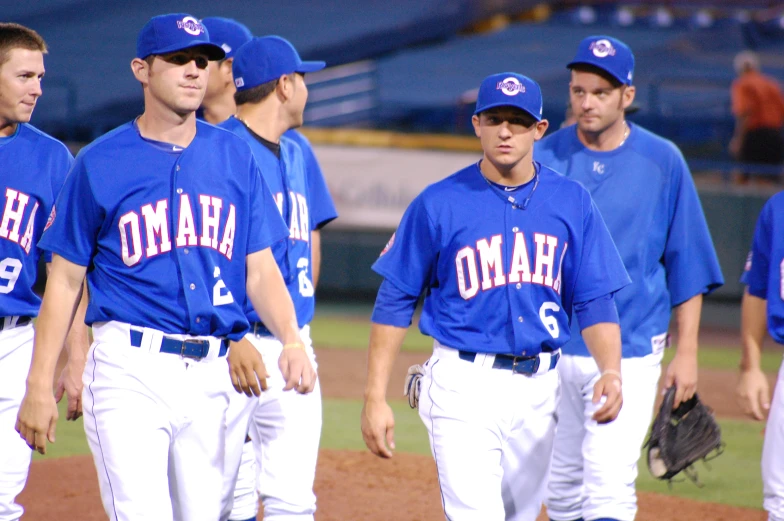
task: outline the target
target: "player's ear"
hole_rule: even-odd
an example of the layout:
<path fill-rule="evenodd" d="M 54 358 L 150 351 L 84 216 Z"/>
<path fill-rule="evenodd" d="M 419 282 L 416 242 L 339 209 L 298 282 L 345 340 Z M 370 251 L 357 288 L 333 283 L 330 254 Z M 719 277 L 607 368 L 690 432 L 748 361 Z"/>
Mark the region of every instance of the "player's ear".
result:
<path fill-rule="evenodd" d="M 549 126 L 549 120 L 543 119 L 536 123 L 535 136 L 535 140 L 538 140 L 542 138 L 546 132 Z"/>
<path fill-rule="evenodd" d="M 633 102 L 635 98 L 636 90 L 634 86 L 626 86 L 622 93 L 622 106 L 624 110 L 628 108 Z"/>
<path fill-rule="evenodd" d="M 294 86 L 293 75 L 282 75 L 279 79 L 276 88 L 278 95 L 281 99 L 282 103 L 292 98 Z"/>
<path fill-rule="evenodd" d="M 149 70 L 150 66 L 147 62 L 143 60 L 138 58 L 134 58 L 131 62 L 131 68 L 135 78 L 140 82 L 145 85 L 149 82 Z"/>
<path fill-rule="evenodd" d="M 480 124 L 480 115 L 473 115 L 472 118 L 472 122 L 475 132 L 476 137 L 481 137 Z"/>

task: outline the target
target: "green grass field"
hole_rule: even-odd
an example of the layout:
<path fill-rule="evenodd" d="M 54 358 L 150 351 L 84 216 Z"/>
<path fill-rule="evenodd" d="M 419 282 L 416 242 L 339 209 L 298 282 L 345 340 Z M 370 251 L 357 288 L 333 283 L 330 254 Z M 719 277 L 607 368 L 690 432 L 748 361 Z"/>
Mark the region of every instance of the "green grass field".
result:
<path fill-rule="evenodd" d="M 762 424 L 739 420 L 721 420 L 721 424 L 726 445 L 725 453 L 710 463 L 710 470 L 700 463 L 696 466 L 705 488 L 698 488 L 689 482 L 673 483 L 671 487 L 650 477 L 641 455 L 638 489 L 706 501 L 756 508 L 760 508 L 762 499 L 759 465 L 762 442 Z M 361 400 L 324 399 L 324 421 L 321 448 L 328 449 L 365 450 L 359 427 Z M 324 313 L 312 323 L 314 343 L 320 347 L 366 348 L 369 334 L 367 315 L 359 313 L 351 316 Z M 396 418 L 396 443 L 398 452 L 415 453 L 429 456 L 430 451 L 426 432 L 417 414 L 409 408 L 406 402 L 400 401 L 392 403 Z M 82 420 L 75 422 L 60 420 L 57 432 L 57 443 L 50 446 L 46 458 L 59 457 L 89 453 L 85 439 Z M 739 352 L 731 349 L 702 345 L 700 353 L 700 367 L 733 370 L 737 367 Z M 416 328 L 411 328 L 405 341 L 404 350 L 427 352 L 431 349 L 432 341 L 420 334 Z M 766 371 L 775 372 L 781 362 L 781 355 L 776 353 L 764 353 L 763 367 Z M 61 418 L 65 417 L 64 400 L 61 404 Z M 673 352 L 668 352 L 666 362 Z M 43 458 L 36 454 L 35 459 Z"/>

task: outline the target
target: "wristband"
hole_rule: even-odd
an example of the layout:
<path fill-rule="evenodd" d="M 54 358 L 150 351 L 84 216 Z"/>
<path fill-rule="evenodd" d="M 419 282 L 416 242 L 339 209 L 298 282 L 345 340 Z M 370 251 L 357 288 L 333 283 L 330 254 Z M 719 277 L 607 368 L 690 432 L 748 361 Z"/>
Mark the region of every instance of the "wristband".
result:
<path fill-rule="evenodd" d="M 300 343 L 290 343 L 288 344 L 284 344 L 282 349 L 284 350 L 289 349 L 293 349 L 295 348 L 304 350 L 305 348 L 304 344 Z"/>
<path fill-rule="evenodd" d="M 601 374 L 602 377 L 609 374 L 617 376 L 619 381 L 622 382 L 622 377 L 621 372 L 613 369 L 608 369 L 604 371 Z"/>

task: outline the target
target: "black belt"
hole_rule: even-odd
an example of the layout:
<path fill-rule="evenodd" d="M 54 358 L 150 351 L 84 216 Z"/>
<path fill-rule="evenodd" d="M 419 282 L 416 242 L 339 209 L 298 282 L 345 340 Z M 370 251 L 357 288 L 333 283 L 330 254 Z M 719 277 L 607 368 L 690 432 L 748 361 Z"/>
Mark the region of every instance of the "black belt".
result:
<path fill-rule="evenodd" d="M 20 316 L 16 322 L 17 323 L 13 323 L 10 319 L 7 327 L 6 328 L 6 318 L 11 319 L 14 317 L 3 317 L 0 321 L 0 331 L 17 327 L 23 326 L 29 324 L 34 318 L 27 316 Z"/>
<path fill-rule="evenodd" d="M 202 339 L 189 339 L 183 340 L 167 337 L 163 337 L 161 341 L 159 351 L 168 354 L 177 354 L 186 358 L 191 358 L 199 360 L 204 358 L 208 355 L 210 347 L 210 341 Z M 130 334 L 130 342 L 133 347 L 141 347 L 143 332 L 131 329 Z M 222 338 L 219 352 L 219 356 L 224 356 L 227 354 L 230 341 Z"/>
<path fill-rule="evenodd" d="M 509 355 L 497 354 L 494 356 L 493 368 L 510 370 L 514 373 L 529 375 L 536 374 L 540 366 L 540 356 L 522 357 L 524 356 L 517 357 Z M 465 361 L 474 362 L 478 353 L 460 350 L 459 353 L 459 358 Z M 555 368 L 560 357 L 560 352 L 551 353 L 549 371 Z"/>

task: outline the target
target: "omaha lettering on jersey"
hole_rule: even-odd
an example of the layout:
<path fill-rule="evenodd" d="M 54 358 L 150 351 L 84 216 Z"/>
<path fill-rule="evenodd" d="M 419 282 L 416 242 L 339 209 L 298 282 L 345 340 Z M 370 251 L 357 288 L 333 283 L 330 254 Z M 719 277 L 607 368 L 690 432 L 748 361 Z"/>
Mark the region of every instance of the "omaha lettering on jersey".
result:
<path fill-rule="evenodd" d="M 201 246 L 217 250 L 231 261 L 236 230 L 236 208 L 234 204 L 228 204 L 227 215 L 222 219 L 223 200 L 219 197 L 200 194 L 197 209 L 202 224 L 200 231 L 196 229 L 193 207 L 190 196 L 186 194 L 180 195 L 179 214 L 175 231 L 175 243 L 178 248 Z M 123 262 L 128 266 L 133 266 L 145 258 L 149 258 L 159 254 L 171 251 L 172 245 L 169 235 L 170 221 L 167 200 L 160 200 L 154 204 L 149 203 L 142 206 L 139 211 L 131 210 L 120 217 L 118 224 L 122 249 Z M 143 232 L 145 237 L 144 242 L 142 236 Z"/>
<path fill-rule="evenodd" d="M 534 232 L 533 236 L 536 246 L 533 267 L 530 260 L 524 232 L 517 232 L 513 234 L 514 241 L 511 262 L 506 271 L 502 249 L 503 243 L 503 235 L 495 235 L 490 239 L 479 239 L 474 247 L 466 246 L 458 251 L 455 260 L 460 295 L 467 300 L 475 296 L 480 290 L 484 291 L 514 283 L 537 284 L 549 287 L 560 293 L 561 279 L 560 281 L 561 263 L 558 263 L 558 275 L 554 279 L 556 260 L 559 248 L 559 239 L 554 236 Z M 562 242 L 561 253 L 558 257 L 561 261 L 568 246 L 568 242 Z"/>

